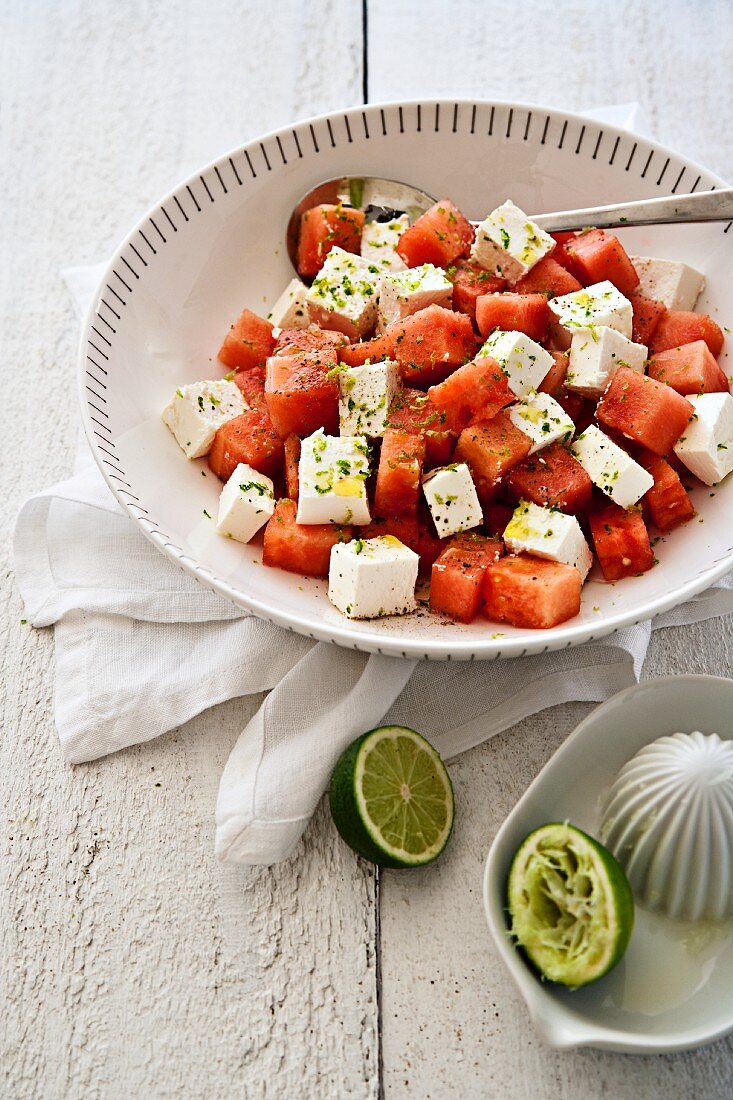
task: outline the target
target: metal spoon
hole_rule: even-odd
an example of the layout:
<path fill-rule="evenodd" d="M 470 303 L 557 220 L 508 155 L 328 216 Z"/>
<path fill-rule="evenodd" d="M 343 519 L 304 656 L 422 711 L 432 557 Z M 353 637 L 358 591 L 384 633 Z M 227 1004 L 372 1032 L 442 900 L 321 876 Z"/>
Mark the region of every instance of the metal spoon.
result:
<path fill-rule="evenodd" d="M 689 223 L 733 220 L 733 188 L 676 196 L 668 196 L 532 216 L 532 220 L 543 229 L 550 232 L 582 229 L 587 227 L 608 228 L 670 223 Z M 292 212 L 287 229 L 287 248 L 293 266 L 297 268 L 297 246 L 301 215 L 316 204 L 340 202 L 365 211 L 368 222 L 390 220 L 400 213 L 407 213 L 412 221 L 437 201 L 425 192 L 405 183 L 373 177 L 344 177 L 323 182 L 303 196 Z"/>

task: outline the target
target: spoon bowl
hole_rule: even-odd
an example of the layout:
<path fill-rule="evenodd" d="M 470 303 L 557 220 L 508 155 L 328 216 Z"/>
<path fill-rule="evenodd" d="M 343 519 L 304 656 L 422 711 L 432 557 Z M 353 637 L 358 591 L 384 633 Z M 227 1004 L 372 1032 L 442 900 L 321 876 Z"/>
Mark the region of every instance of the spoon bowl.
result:
<path fill-rule="evenodd" d="M 435 198 L 415 187 L 395 180 L 364 176 L 366 177 L 340 177 L 324 181 L 308 191 L 300 200 L 292 211 L 286 230 L 287 251 L 293 266 L 297 270 L 297 251 L 301 217 L 308 209 L 321 204 L 342 204 L 365 212 L 367 222 L 392 220 L 395 216 L 406 213 L 412 222 L 435 203 Z"/>

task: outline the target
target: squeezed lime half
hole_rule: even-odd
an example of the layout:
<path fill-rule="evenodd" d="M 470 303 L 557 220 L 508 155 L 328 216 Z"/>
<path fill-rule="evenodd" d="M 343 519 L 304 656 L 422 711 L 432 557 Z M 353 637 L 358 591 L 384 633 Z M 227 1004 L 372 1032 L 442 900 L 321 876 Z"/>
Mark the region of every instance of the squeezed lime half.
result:
<path fill-rule="evenodd" d="M 454 799 L 450 778 L 438 753 L 423 737 L 413 730 L 403 726 L 385 726 L 370 731 L 355 740 L 339 758 L 332 777 L 329 797 L 332 816 L 340 835 L 353 850 L 377 865 L 394 868 L 406 868 L 424 865 L 437 858 L 445 848 L 452 829 L 454 814 Z"/>
<path fill-rule="evenodd" d="M 596 840 L 569 823 L 550 823 L 537 828 L 527 836 L 515 853 L 508 876 L 507 897 L 512 936 L 544 978 L 573 989 L 595 982 L 609 972 L 621 959 L 629 943 L 634 923 L 634 906 L 632 892 L 624 872 L 612 854 Z"/>

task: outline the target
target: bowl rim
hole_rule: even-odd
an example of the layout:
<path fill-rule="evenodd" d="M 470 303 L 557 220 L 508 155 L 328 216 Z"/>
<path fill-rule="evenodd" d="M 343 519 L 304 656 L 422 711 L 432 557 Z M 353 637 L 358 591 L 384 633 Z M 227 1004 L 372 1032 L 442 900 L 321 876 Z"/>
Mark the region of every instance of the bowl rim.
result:
<path fill-rule="evenodd" d="M 482 896 L 485 917 L 495 946 L 526 1006 L 533 1024 L 548 1043 L 559 1050 L 586 1047 L 640 1054 L 681 1052 L 709 1044 L 733 1032 L 733 994 L 728 1022 L 712 1030 L 681 1028 L 664 1036 L 630 1032 L 588 1021 L 580 1014 L 563 1005 L 557 1005 L 545 990 L 543 984 L 531 971 L 507 936 L 503 884 L 504 874 L 501 864 L 505 856 L 503 849 L 515 818 L 541 785 L 545 772 L 572 752 L 576 743 L 584 738 L 591 729 L 611 711 L 621 712 L 640 695 L 670 688 L 699 692 L 701 713 L 712 691 L 728 692 L 733 704 L 733 680 L 723 676 L 692 673 L 659 677 L 639 682 L 619 691 L 595 707 L 573 730 L 545 764 L 505 817 L 494 836 L 484 862 Z"/>
<path fill-rule="evenodd" d="M 418 98 L 354 105 L 307 117 L 257 136 L 231 148 L 180 180 L 148 207 L 128 232 L 121 238 L 107 263 L 82 323 L 77 364 L 77 382 L 84 432 L 97 466 L 112 493 L 148 539 L 173 562 L 207 588 L 262 619 L 315 640 L 333 643 L 345 648 L 388 656 L 447 660 L 508 659 L 553 651 L 601 639 L 620 629 L 657 617 L 710 587 L 733 567 L 733 550 L 667 595 L 607 616 L 597 624 L 587 622 L 534 631 L 531 636 L 493 638 L 468 635 L 444 641 L 386 632 L 380 636 L 360 629 L 357 621 L 349 620 L 343 625 L 305 620 L 301 614 L 276 609 L 257 595 L 242 591 L 181 549 L 151 521 L 133 493 L 121 488 L 107 468 L 95 436 L 86 388 L 87 347 L 102 292 L 122 254 L 156 211 L 189 184 L 229 162 L 232 157 L 246 153 L 292 133 L 295 127 L 310 127 L 339 118 L 352 118 L 393 108 L 428 108 L 493 107 L 545 113 L 550 118 L 603 127 L 604 131 L 617 136 L 629 135 L 653 152 L 683 161 L 688 168 L 710 179 L 716 187 L 728 185 L 720 176 L 675 150 L 645 136 L 581 113 L 519 100 L 454 97 Z"/>

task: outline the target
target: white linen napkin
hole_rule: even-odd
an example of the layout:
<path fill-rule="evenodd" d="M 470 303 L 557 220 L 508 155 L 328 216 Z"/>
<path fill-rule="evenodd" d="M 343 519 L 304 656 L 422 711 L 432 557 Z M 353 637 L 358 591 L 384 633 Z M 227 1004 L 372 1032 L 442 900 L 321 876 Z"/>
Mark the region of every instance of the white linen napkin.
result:
<path fill-rule="evenodd" d="M 569 700 L 603 700 L 638 679 L 650 637 L 649 622 L 588 645 L 519 660 L 480 663 L 433 663 L 361 654 L 307 639 L 262 621 L 201 586 L 159 553 L 146 539 L 109 492 L 83 439 L 72 478 L 26 501 L 18 518 L 14 544 L 16 575 L 32 626 L 55 625 L 56 674 L 55 718 L 64 758 L 71 763 L 88 761 L 153 738 L 226 699 L 273 689 L 239 738 L 222 774 L 216 813 L 216 851 L 220 858 L 246 863 L 275 863 L 291 854 L 322 795 L 338 755 L 357 734 L 384 721 L 411 725 L 425 733 L 447 760 L 538 710 Z M 733 575 L 712 589 L 654 621 L 654 627 L 685 624 L 733 611 Z M 93 295 L 105 266 L 69 269 L 63 274 L 81 317 Z M 636 105 L 599 112 L 606 121 L 629 125 Z"/>

